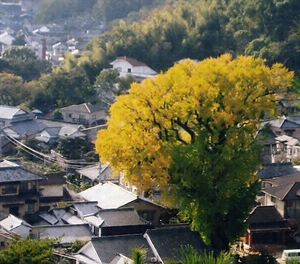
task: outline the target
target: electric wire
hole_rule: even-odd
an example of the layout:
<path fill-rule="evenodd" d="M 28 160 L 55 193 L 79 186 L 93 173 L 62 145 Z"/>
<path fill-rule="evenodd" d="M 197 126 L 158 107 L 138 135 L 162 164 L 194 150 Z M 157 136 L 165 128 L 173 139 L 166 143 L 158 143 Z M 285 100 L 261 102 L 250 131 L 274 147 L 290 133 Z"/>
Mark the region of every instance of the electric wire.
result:
<path fill-rule="evenodd" d="M 2 132 L 6 139 L 12 143 L 17 146 L 28 154 L 42 161 L 47 162 L 61 166 L 62 162 L 66 168 L 71 169 L 78 169 L 88 165 L 92 165 L 96 163 L 90 162 L 72 160 L 66 160 L 65 158 L 61 157 L 61 162 L 57 161 L 57 159 L 48 155 L 45 155 L 45 154 L 31 148 L 25 144 L 14 138 L 8 135 L 3 131 Z"/>

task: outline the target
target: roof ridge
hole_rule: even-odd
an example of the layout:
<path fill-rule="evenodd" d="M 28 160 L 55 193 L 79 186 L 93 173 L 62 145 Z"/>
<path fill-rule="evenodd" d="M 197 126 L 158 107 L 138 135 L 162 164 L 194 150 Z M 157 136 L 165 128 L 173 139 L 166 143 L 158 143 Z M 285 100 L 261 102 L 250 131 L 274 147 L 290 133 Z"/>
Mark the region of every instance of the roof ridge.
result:
<path fill-rule="evenodd" d="M 284 194 L 281 200 L 284 200 L 285 198 L 291 190 L 295 185 L 296 184 L 298 183 L 296 182 L 292 182 L 294 183 L 287 184 L 285 185 L 290 185 L 290 187 L 287 191 L 285 195 Z"/>
<path fill-rule="evenodd" d="M 87 109 L 88 113 L 92 113 L 91 112 L 90 108 L 89 108 L 87 103 L 84 103 L 85 108 Z"/>

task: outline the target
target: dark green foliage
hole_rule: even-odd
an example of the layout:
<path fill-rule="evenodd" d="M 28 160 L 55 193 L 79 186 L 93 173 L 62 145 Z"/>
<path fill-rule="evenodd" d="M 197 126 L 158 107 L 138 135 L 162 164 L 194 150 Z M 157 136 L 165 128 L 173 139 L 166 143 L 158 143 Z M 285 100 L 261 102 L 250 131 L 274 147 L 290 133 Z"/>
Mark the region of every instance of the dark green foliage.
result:
<path fill-rule="evenodd" d="M 228 245 L 240 237 L 245 233 L 247 226 L 246 222 L 244 221 L 255 204 L 255 198 L 259 189 L 260 185 L 258 181 L 246 182 L 255 172 L 259 164 L 260 150 L 259 146 L 254 142 L 249 149 L 245 149 L 240 145 L 244 142 L 237 142 L 232 154 L 226 150 L 226 139 L 222 140 L 218 144 L 207 149 L 203 138 L 199 137 L 193 144 L 178 147 L 174 149 L 172 157 L 173 161 L 171 166 L 170 173 L 175 192 L 179 198 L 178 203 L 181 213 L 189 215 L 196 230 L 200 230 L 202 236 L 208 244 L 217 249 L 228 250 Z M 244 174 L 241 178 L 241 170 Z M 251 152 L 251 156 L 247 155 Z"/>
<path fill-rule="evenodd" d="M 40 82 L 45 92 L 45 97 L 49 96 L 51 98 L 55 99 L 57 107 L 62 107 L 74 104 L 79 104 L 84 102 L 86 97 L 87 98 L 92 95 L 94 91 L 91 89 L 86 73 L 80 68 L 75 68 L 70 71 L 61 70 L 57 72 L 48 75 L 44 75 L 40 80 Z"/>
<path fill-rule="evenodd" d="M 26 42 L 25 37 L 22 33 L 22 35 L 17 36 L 13 42 L 12 41 L 12 45 L 21 46 L 25 46 Z"/>
<path fill-rule="evenodd" d="M 48 61 L 44 61 L 37 58 L 35 54 L 31 49 L 24 47 L 18 47 L 12 46 L 11 48 L 4 51 L 2 57 L 6 64 L 0 71 L 10 73 L 22 77 L 24 81 L 28 81 L 35 80 L 39 79 L 42 73 L 47 73 L 51 72 L 51 65 Z"/>
<path fill-rule="evenodd" d="M 53 115 L 53 119 L 58 120 L 63 120 L 63 116 L 61 112 L 59 110 L 55 110 L 57 111 L 54 111 Z"/>
<path fill-rule="evenodd" d="M 93 150 L 88 152 L 85 154 L 85 160 L 88 162 L 99 162 L 99 154 L 97 153 Z"/>
<path fill-rule="evenodd" d="M 0 251 L 0 264 L 44 264 L 51 263 L 50 259 L 52 255 L 53 247 L 53 241 L 49 239 L 31 239 L 27 238 L 25 239 L 15 238 L 10 244 L 8 249 Z"/>
<path fill-rule="evenodd" d="M 223 251 L 218 254 L 214 254 L 214 252 L 205 252 L 205 251 L 200 253 L 196 251 L 195 250 L 192 246 L 188 245 L 185 245 L 181 247 L 180 252 L 181 258 L 180 262 L 176 262 L 176 263 L 185 264 L 234 264 L 234 256 L 229 253 L 230 252 L 225 252 Z"/>
<path fill-rule="evenodd" d="M 133 264 L 143 264 L 145 263 L 147 250 L 144 248 L 135 248 L 132 250 L 132 254 Z"/>
<path fill-rule="evenodd" d="M 66 139 L 61 139 L 58 145 L 57 149 L 61 155 L 70 160 L 73 159 L 80 159 L 84 157 L 84 154 L 92 150 L 94 146 L 93 145 L 92 143 L 81 138 L 64 138 Z"/>

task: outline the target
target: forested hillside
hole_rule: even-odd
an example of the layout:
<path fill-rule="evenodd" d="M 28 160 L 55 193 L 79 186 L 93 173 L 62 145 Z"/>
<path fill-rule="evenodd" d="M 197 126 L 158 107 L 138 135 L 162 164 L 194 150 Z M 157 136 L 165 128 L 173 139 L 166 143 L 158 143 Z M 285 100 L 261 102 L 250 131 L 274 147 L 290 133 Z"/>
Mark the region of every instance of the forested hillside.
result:
<path fill-rule="evenodd" d="M 194 59 L 199 61 L 211 56 L 215 57 L 225 53 L 230 53 L 235 57 L 241 54 L 251 55 L 267 59 L 268 64 L 280 62 L 290 69 L 299 72 L 300 19 L 299 15 L 300 7 L 300 0 L 195 0 L 193 1 L 167 1 L 164 7 L 155 8 L 150 12 L 140 12 L 139 20 L 133 23 L 128 23 L 125 18 L 118 20 L 117 26 L 92 40 L 87 46 L 82 55 L 76 55 L 66 54 L 64 65 L 53 69 L 52 73 L 46 73 L 36 80 L 22 76 L 23 80 L 31 80 L 26 83 L 26 89 L 34 88 L 34 94 L 21 103 L 30 107 L 40 107 L 50 101 L 59 108 L 68 104 L 84 102 L 96 98 L 92 88 L 98 76 L 103 69 L 109 67 L 109 63 L 118 56 L 129 56 L 145 63 L 158 72 L 166 70 L 179 60 L 186 58 Z M 127 14 L 129 9 L 119 4 L 134 6 L 138 2 L 144 5 L 155 5 L 164 1 L 149 0 L 141 1 L 127 1 L 107 0 L 89 1 L 89 5 L 83 6 L 83 0 L 72 0 L 72 8 L 68 9 L 71 0 L 58 1 L 63 7 L 64 12 L 78 12 L 87 8 L 92 8 L 103 15 L 103 3 L 106 7 L 106 17 L 111 16 L 115 18 L 121 17 Z M 125 13 L 112 16 L 113 12 L 108 10 L 114 7 L 114 12 L 120 7 Z M 53 5 L 53 0 L 41 0 L 41 5 Z M 0 71 L 5 72 L 8 67 L 3 67 Z M 0 65 L 5 65 L 5 57 Z M 9 70 L 14 73 L 18 71 Z M 54 9 L 58 6 L 57 2 Z"/>
<path fill-rule="evenodd" d="M 196 1 L 179 1 L 160 10 L 154 10 L 139 21 L 128 26 L 125 21 L 120 20 L 119 25 L 107 33 L 96 38 L 88 45 L 86 51 L 81 57 L 76 59 L 76 64 L 84 67 L 92 83 L 101 69 L 108 66 L 108 62 L 120 55 L 130 56 L 144 62 L 157 71 L 166 70 L 177 61 L 187 57 L 198 60 L 213 56 L 217 56 L 224 53 L 230 53 L 234 55 L 244 54 L 267 59 L 267 63 L 281 62 L 291 69 L 298 71 L 300 31 L 300 19 L 298 15 L 300 8 L 300 1 L 294 0 L 271 0 L 267 1 L 253 0 L 242 1 L 238 0 L 225 1 L 219 0 L 211 1 L 200 0 Z"/>
<path fill-rule="evenodd" d="M 161 4 L 165 2 L 164 0 L 58 0 L 40 0 L 35 2 L 38 6 L 37 22 L 38 21 L 42 23 L 47 23 L 51 22 L 54 23 L 60 20 L 68 18 L 72 18 L 83 15 L 87 12 L 91 16 L 97 21 L 101 21 L 105 20 L 109 22 L 110 21 L 117 19 L 125 18 L 129 13 L 136 12 L 145 7 L 150 8 Z"/>

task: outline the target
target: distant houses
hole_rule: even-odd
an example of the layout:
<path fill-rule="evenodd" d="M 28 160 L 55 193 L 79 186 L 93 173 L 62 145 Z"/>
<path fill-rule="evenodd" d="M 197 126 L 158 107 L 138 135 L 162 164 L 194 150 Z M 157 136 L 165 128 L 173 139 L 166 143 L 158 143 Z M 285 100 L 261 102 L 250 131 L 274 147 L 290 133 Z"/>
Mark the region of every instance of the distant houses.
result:
<path fill-rule="evenodd" d="M 129 74 L 133 76 L 137 81 L 141 81 L 145 79 L 146 78 L 152 78 L 157 75 L 157 72 L 152 69 L 144 63 L 132 58 L 125 56 L 120 56 L 122 57 L 118 57 L 109 64 L 111 64 L 113 68 L 117 69 L 121 77 L 123 77 Z"/>

